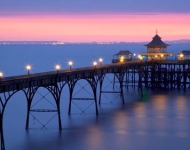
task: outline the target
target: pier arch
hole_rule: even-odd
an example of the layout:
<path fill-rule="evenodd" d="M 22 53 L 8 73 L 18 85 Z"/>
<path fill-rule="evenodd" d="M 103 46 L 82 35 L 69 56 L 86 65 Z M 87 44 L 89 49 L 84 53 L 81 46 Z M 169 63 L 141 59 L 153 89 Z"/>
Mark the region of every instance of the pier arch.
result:
<path fill-rule="evenodd" d="M 19 114 L 19 118 L 21 114 L 22 115 L 24 116 L 21 116 L 25 118 L 27 106 L 27 102 L 25 101 L 24 101 L 26 105 L 24 107 L 23 104 L 21 109 L 20 105 L 25 97 L 25 96 L 21 90 L 15 90 L 13 91 L 5 92 L 0 94 L 0 125 L 1 143 L 1 149 L 3 150 L 5 149 L 4 134 L 3 130 L 4 126 L 3 126 L 7 120 L 5 120 L 5 115 L 7 115 L 14 114 L 12 118 L 11 119 L 9 117 L 9 121 L 8 125 L 11 125 L 9 126 L 14 127 L 14 124 L 18 122 L 14 119 L 17 119 L 18 115 L 17 116 L 18 109 L 21 110 L 23 110 L 23 112 Z M 9 110 L 9 107 L 7 107 L 11 105 L 14 105 L 15 110 Z M 11 120 L 12 123 L 10 123 L 10 119 Z"/>
<path fill-rule="evenodd" d="M 24 128 L 28 129 L 29 125 L 29 118 L 30 112 L 43 112 L 41 113 L 48 112 L 57 112 L 58 118 L 59 130 L 62 130 L 61 116 L 60 109 L 60 100 L 62 92 L 63 89 L 67 82 L 58 82 L 57 84 L 49 85 L 45 85 L 36 87 L 32 87 L 25 89 L 23 89 L 23 91 L 25 94 L 27 101 L 27 110 L 26 127 Z M 33 105 L 35 105 L 40 101 L 43 99 L 45 99 L 48 103 L 55 107 L 53 108 L 55 109 L 46 108 L 42 108 L 32 109 L 33 106 L 32 105 L 33 100 L 37 94 L 37 92 L 39 96 L 40 95 L 41 98 Z M 51 97 L 55 103 L 55 104 L 49 101 L 46 97 L 49 93 L 51 96 Z M 38 91 L 41 89 L 43 89 L 43 91 L 46 91 L 46 94 L 42 94 Z M 41 123 L 38 119 L 38 121 L 44 128 L 49 122 L 49 121 L 45 124 Z M 54 118 L 56 116 L 53 116 L 50 120 Z"/>
<path fill-rule="evenodd" d="M 69 100 L 69 107 L 68 114 L 72 113 L 71 112 L 72 102 L 74 100 L 86 100 L 90 101 L 88 100 L 93 100 L 95 104 L 96 115 L 98 115 L 97 97 L 96 93 L 97 91 L 97 87 L 98 79 L 97 79 L 94 77 L 90 78 L 75 79 L 68 82 L 70 95 Z M 77 94 L 82 90 L 86 90 L 86 92 L 91 96 L 85 97 L 75 97 L 76 94 Z M 78 84 L 80 89 L 78 91 L 73 91 L 75 90 Z M 90 88 L 92 93 L 88 92 L 89 88 Z M 88 90 L 87 91 L 86 86 L 88 86 Z M 83 112 L 86 110 L 80 110 Z M 73 92 L 77 92 L 75 93 Z"/>
<path fill-rule="evenodd" d="M 120 74 L 122 73 L 106 73 L 102 75 L 99 80 L 99 104 L 101 103 L 102 93 L 119 93 L 122 100 L 123 105 L 124 103 L 123 88 L 123 81 L 124 73 Z M 119 90 L 115 90 L 116 86 L 117 88 L 116 83 L 120 83 L 119 84 L 117 89 Z M 106 81 L 107 80 L 108 83 L 105 83 Z M 107 84 L 105 87 L 104 84 Z"/>

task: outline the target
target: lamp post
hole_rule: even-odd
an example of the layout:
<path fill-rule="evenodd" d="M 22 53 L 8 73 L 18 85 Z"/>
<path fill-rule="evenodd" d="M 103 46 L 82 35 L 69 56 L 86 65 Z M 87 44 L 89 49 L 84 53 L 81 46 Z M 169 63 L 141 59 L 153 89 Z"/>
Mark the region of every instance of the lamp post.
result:
<path fill-rule="evenodd" d="M 104 58 L 99 58 L 99 62 L 101 66 L 102 65 L 103 59 Z"/>
<path fill-rule="evenodd" d="M 29 75 L 30 73 L 31 68 L 32 70 L 32 66 L 30 65 L 26 65 L 27 74 Z"/>
<path fill-rule="evenodd" d="M 0 83 L 1 81 L 1 80 L 3 76 L 3 72 L 0 72 Z"/>
<path fill-rule="evenodd" d="M 71 62 L 70 60 L 68 63 L 70 70 L 73 64 L 72 60 Z"/>
<path fill-rule="evenodd" d="M 4 77 L 3 76 L 3 74 L 4 73 L 0 72 L 0 78 Z"/>
<path fill-rule="evenodd" d="M 56 63 L 55 68 L 57 70 L 57 74 L 61 68 L 61 65 L 57 64 Z"/>
<path fill-rule="evenodd" d="M 94 60 L 93 64 L 96 69 L 97 64 L 96 60 L 95 62 Z"/>
<path fill-rule="evenodd" d="M 0 72 L 0 82 L 3 76 L 3 72 Z"/>

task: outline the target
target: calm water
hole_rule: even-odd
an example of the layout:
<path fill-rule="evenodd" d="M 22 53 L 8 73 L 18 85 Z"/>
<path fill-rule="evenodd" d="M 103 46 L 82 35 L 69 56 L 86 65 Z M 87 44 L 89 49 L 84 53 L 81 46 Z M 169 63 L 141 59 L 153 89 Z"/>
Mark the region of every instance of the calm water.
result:
<path fill-rule="evenodd" d="M 27 132 L 25 129 L 26 107 L 26 100 L 23 93 L 19 92 L 13 96 L 7 105 L 4 116 L 4 130 L 5 142 L 7 150 L 56 150 L 98 150 L 104 150 L 108 149 L 113 150 L 134 150 L 138 149 L 145 150 L 158 150 L 163 149 L 180 150 L 190 150 L 190 110 L 190 92 L 174 91 L 165 92 L 163 91 L 143 91 L 144 95 L 143 100 L 140 102 L 140 96 L 137 90 L 132 88 L 128 89 L 124 88 L 125 94 L 125 103 L 124 107 L 118 94 L 102 94 L 102 102 L 99 106 L 99 116 L 96 118 L 94 102 L 86 102 L 76 101 L 72 103 L 72 112 L 70 116 L 67 114 L 68 108 L 68 87 L 65 86 L 62 93 L 61 100 L 61 117 L 63 130 L 59 133 L 56 113 L 31 113 L 30 118 L 30 128 Z M 62 45 L 58 46 L 42 45 L 0 45 L 0 70 L 4 72 L 5 76 L 17 75 L 26 73 L 24 66 L 28 63 L 32 64 L 33 68 L 32 73 L 49 71 L 53 70 L 56 63 L 60 63 L 63 68 L 68 68 L 67 61 L 71 59 L 75 63 L 74 67 L 88 66 L 92 65 L 92 61 L 97 59 L 101 56 L 105 59 L 105 63 L 110 63 L 113 55 L 122 49 L 128 49 L 133 52 L 138 53 L 146 51 L 145 47 L 139 44 L 128 44 L 126 45 Z M 53 99 L 46 89 L 40 88 L 34 98 L 32 109 L 43 108 L 55 109 Z M 90 97 L 92 93 L 89 87 L 85 81 L 80 81 L 77 85 L 74 94 L 78 97 Z M 169 50 L 177 53 L 182 49 L 189 49 L 187 44 L 184 44 L 171 46 Z M 105 80 L 103 88 L 107 90 L 111 90 L 112 75 L 108 75 Z M 86 90 L 80 90 L 82 85 Z M 44 129 L 41 124 L 47 124 Z M 47 123 L 53 116 L 54 118 L 48 123 Z M 86 112 L 82 113 L 83 109 Z"/>

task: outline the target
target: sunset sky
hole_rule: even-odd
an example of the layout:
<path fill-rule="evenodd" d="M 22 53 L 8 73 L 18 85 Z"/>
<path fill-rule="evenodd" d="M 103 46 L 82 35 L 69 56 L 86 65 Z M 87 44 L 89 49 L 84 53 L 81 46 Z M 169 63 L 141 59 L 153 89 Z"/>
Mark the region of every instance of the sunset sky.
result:
<path fill-rule="evenodd" d="M 12 1 L 14 0 L 0 0 L 0 41 L 45 41 L 52 40 L 70 42 L 88 42 L 95 41 L 99 42 L 120 41 L 130 42 L 149 41 L 155 34 L 157 28 L 158 34 L 165 40 L 190 39 L 190 0 L 161 0 L 157 1 L 149 0 L 95 0 L 71 0 L 73 1 L 59 0 L 54 1 L 50 0 L 29 1 L 23 0 Z"/>

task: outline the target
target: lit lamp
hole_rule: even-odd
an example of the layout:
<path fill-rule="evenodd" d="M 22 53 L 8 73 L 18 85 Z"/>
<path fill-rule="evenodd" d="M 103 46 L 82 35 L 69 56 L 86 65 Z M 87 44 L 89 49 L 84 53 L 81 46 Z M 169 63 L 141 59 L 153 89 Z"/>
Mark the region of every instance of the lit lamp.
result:
<path fill-rule="evenodd" d="M 144 58 L 140 55 L 138 55 L 138 58 L 141 60 Z"/>
<path fill-rule="evenodd" d="M 100 65 L 102 65 L 103 59 L 104 58 L 99 58 Z"/>
<path fill-rule="evenodd" d="M 161 54 L 161 59 L 163 59 L 163 54 Z"/>
<path fill-rule="evenodd" d="M 182 60 L 184 56 L 182 52 L 180 55 L 181 60 Z"/>
<path fill-rule="evenodd" d="M 56 66 L 55 64 L 55 69 L 56 69 L 58 73 L 59 71 L 61 68 L 61 67 L 58 63 Z"/>
<path fill-rule="evenodd" d="M 94 60 L 93 64 L 96 69 L 97 64 L 96 60 L 95 62 Z"/>
<path fill-rule="evenodd" d="M 4 73 L 0 72 L 0 78 L 4 77 L 3 76 L 3 74 Z"/>
<path fill-rule="evenodd" d="M 121 56 L 120 58 L 120 62 L 124 62 L 124 56 Z"/>
<path fill-rule="evenodd" d="M 134 55 L 134 61 L 135 59 L 136 54 L 134 52 L 133 57 Z"/>
<path fill-rule="evenodd" d="M 29 74 L 31 69 L 32 69 L 31 65 L 26 65 L 26 69 L 28 74 Z"/>
<path fill-rule="evenodd" d="M 73 64 L 73 62 L 71 61 L 69 61 L 68 64 L 70 68 L 70 70 Z"/>
<path fill-rule="evenodd" d="M 156 60 L 157 59 L 157 55 L 155 55 Z"/>
<path fill-rule="evenodd" d="M 0 74 L 0 81 L 3 76 L 3 73 L 1 71 Z"/>

